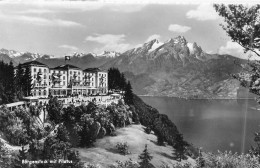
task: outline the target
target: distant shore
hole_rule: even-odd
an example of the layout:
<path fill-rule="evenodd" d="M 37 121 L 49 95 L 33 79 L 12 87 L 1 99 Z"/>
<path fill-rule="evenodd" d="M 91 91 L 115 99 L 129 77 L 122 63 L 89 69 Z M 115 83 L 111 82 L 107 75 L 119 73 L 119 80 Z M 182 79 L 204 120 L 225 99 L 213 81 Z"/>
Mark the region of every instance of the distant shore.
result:
<path fill-rule="evenodd" d="M 170 96 L 154 95 L 139 95 L 137 96 L 144 97 L 161 97 L 176 98 L 182 99 L 197 100 L 257 100 L 254 98 L 241 98 L 227 97 L 229 98 L 222 97 L 206 98 L 201 98 L 185 97 Z"/>

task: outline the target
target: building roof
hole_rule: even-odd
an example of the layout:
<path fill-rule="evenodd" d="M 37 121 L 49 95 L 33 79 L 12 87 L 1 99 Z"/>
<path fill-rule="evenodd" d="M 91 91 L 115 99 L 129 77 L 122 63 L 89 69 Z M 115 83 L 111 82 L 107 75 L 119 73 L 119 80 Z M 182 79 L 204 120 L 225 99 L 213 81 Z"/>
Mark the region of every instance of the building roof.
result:
<path fill-rule="evenodd" d="M 66 64 L 58 66 L 54 68 L 53 69 L 57 70 L 55 69 L 59 70 L 57 69 L 62 70 L 75 69 L 77 69 L 82 70 L 80 68 L 70 64 Z"/>
<path fill-rule="evenodd" d="M 34 66 L 32 65 L 41 66 L 49 67 L 45 64 L 41 63 L 37 61 L 28 61 L 30 62 L 26 62 L 20 65 L 23 66 Z"/>
<path fill-rule="evenodd" d="M 104 72 L 106 71 L 99 69 L 101 68 L 88 68 L 83 71 L 88 72 Z"/>

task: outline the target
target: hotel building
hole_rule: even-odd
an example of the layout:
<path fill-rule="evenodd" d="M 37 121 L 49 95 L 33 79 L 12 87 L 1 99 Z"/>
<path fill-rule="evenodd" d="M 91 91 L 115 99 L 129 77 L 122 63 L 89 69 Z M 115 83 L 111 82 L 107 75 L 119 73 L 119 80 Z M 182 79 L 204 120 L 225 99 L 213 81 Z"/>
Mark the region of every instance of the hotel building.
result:
<path fill-rule="evenodd" d="M 42 97 L 46 98 L 50 95 L 55 96 L 80 95 L 84 96 L 93 95 L 103 95 L 107 94 L 108 90 L 108 75 L 107 71 L 103 71 L 98 68 L 90 68 L 83 70 L 75 66 L 69 64 L 63 65 L 53 68 L 49 68 L 48 66 L 37 61 L 28 62 L 21 64 L 22 68 L 30 67 L 32 80 L 33 87 L 31 93 L 32 96 L 37 97 Z"/>

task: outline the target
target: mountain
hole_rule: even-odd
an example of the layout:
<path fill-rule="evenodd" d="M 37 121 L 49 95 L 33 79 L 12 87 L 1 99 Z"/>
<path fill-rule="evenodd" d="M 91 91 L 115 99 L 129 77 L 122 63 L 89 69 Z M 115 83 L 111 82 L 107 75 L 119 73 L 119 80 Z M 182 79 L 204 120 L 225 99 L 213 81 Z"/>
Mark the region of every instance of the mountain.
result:
<path fill-rule="evenodd" d="M 1 48 L 3 49 L 0 50 L 0 54 L 4 54 L 9 56 L 9 58 L 11 58 L 14 62 L 18 63 L 22 63 L 38 59 L 49 59 L 54 58 L 54 56 L 43 54 L 36 53 L 24 52 L 20 52 L 13 50 L 9 50 Z"/>
<path fill-rule="evenodd" d="M 18 64 L 16 62 L 12 60 L 13 59 L 9 57 L 9 55 L 1 53 L 0 54 L 0 61 L 2 61 L 6 63 L 10 63 L 12 61 L 15 66 Z"/>
<path fill-rule="evenodd" d="M 104 51 L 104 52 L 96 56 L 101 57 L 105 57 L 114 58 L 120 56 L 120 53 L 115 51 Z"/>
<path fill-rule="evenodd" d="M 70 60 L 68 61 L 66 61 L 66 63 L 68 63 L 72 65 L 76 66 L 83 69 L 89 68 L 98 67 L 111 60 L 113 58 L 105 57 L 97 57 L 91 53 L 87 53 L 89 54 L 83 54 L 79 56 L 80 55 L 74 54 L 72 55 Z M 47 65 L 51 68 L 64 64 L 65 64 L 65 59 L 63 58 L 65 57 L 61 57 L 57 58 L 46 59 L 40 58 L 36 60 Z"/>
<path fill-rule="evenodd" d="M 65 64 L 65 60 L 64 57 L 55 57 L 51 55 L 42 54 L 36 53 L 24 52 L 20 52 L 13 50 L 1 49 L 0 52 L 0 60 L 4 60 L 3 61 L 8 63 L 13 60 L 14 65 L 18 65 L 18 63 L 22 63 L 34 60 L 36 60 L 47 65 L 51 68 L 64 64 Z M 70 54 L 71 58 L 69 62 L 68 60 L 67 63 L 77 66 L 83 69 L 87 68 L 98 67 L 105 63 L 113 58 L 113 55 L 116 56 L 119 54 L 116 52 L 106 52 L 102 55 L 97 56 L 97 54 L 91 53 L 79 53 L 75 52 L 72 54 Z"/>
<path fill-rule="evenodd" d="M 238 62 L 242 65 L 246 61 L 228 55 L 208 54 L 196 43 L 188 43 L 186 39 L 182 36 L 178 36 L 178 37 L 170 39 L 163 43 L 155 39 L 143 44 L 141 47 L 131 49 L 123 53 L 119 56 L 101 66 L 106 69 L 110 67 L 115 67 L 124 72 L 126 77 L 131 81 L 134 91 L 138 94 L 161 96 L 171 96 L 197 98 L 230 98 L 236 96 L 236 91 L 240 84 L 229 75 L 241 71 L 241 65 L 235 65 L 234 62 Z"/>

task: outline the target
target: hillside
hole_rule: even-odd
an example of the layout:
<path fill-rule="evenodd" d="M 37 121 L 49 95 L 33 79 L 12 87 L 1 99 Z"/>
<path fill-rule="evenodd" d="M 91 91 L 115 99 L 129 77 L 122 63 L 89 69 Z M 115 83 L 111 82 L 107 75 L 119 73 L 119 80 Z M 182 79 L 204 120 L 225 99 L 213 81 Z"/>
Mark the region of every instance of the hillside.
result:
<path fill-rule="evenodd" d="M 145 144 L 147 144 L 149 153 L 154 157 L 151 162 L 156 168 L 162 165 L 172 165 L 177 163 L 177 161 L 173 159 L 172 154 L 175 150 L 170 146 L 159 146 L 156 144 L 157 138 L 154 134 L 146 134 L 144 131 L 145 126 L 139 125 L 130 125 L 130 126 L 116 130 L 117 136 L 111 137 L 105 137 L 96 141 L 94 145 L 95 146 L 87 149 L 81 148 L 75 148 L 79 151 L 82 161 L 89 162 L 94 164 L 98 164 L 104 167 L 109 167 L 107 166 L 114 164 L 118 160 L 125 162 L 131 158 L 133 160 L 138 161 L 138 155 L 143 151 Z M 119 142 L 127 142 L 129 146 L 129 151 L 132 152 L 128 155 L 122 155 L 117 151 L 115 146 Z M 189 162 L 194 165 L 195 163 L 193 159 L 189 158 L 188 160 L 182 162 Z"/>

